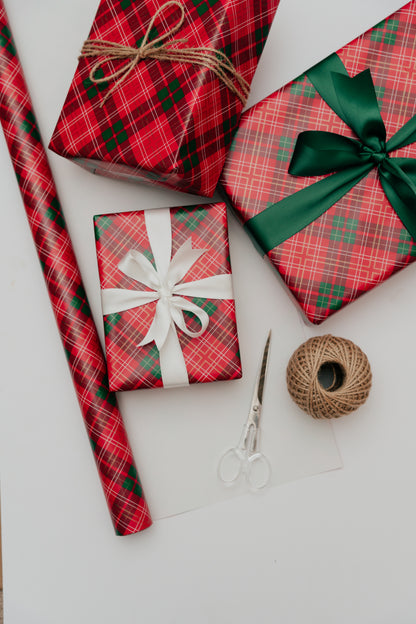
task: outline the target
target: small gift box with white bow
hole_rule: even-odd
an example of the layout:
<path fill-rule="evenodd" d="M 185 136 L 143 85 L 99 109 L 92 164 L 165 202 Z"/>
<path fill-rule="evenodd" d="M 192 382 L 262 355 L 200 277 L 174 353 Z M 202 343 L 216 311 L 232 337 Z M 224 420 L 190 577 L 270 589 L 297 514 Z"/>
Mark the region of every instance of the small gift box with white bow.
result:
<path fill-rule="evenodd" d="M 217 380 L 235 379 L 241 377 L 241 370 L 229 256 L 227 221 L 225 203 L 102 215 L 94 217 L 95 232 L 105 332 L 105 341 L 110 391 L 130 390 L 145 387 L 170 387 Z"/>

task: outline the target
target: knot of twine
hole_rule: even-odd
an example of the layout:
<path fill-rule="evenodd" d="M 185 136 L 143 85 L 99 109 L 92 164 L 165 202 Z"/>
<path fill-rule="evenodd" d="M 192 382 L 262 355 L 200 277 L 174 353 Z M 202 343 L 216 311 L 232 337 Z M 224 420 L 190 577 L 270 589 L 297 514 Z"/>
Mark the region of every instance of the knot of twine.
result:
<path fill-rule="evenodd" d="M 288 390 L 292 398 L 299 407 L 307 413 L 317 419 L 322 418 L 327 419 L 339 417 L 355 410 L 366 401 L 370 391 L 372 378 L 370 365 L 367 357 L 359 347 L 349 340 L 328 335 L 313 337 L 301 345 L 293 354 L 288 363 L 286 376 Z M 331 386 L 326 389 L 322 386 L 318 378 L 318 373 L 323 365 L 331 366 L 334 373 L 334 380 Z M 337 370 L 340 378 L 335 379 Z"/>
<path fill-rule="evenodd" d="M 117 80 L 104 97 L 100 107 L 102 107 L 112 92 L 118 88 L 128 77 L 140 61 L 148 58 L 171 62 L 188 63 L 204 67 L 212 71 L 226 86 L 233 93 L 245 104 L 250 90 L 249 84 L 237 71 L 228 57 L 222 52 L 209 47 L 191 47 L 171 48 L 172 45 L 187 44 L 188 39 L 176 39 L 163 43 L 167 39 L 171 38 L 181 27 L 185 18 L 185 10 L 182 4 L 174 0 L 169 0 L 158 9 L 149 23 L 147 30 L 139 47 L 131 47 L 109 41 L 88 39 L 83 46 L 79 58 L 101 57 L 90 70 L 89 79 L 96 84 Z M 180 16 L 177 22 L 158 37 L 149 41 L 150 34 L 157 19 L 170 7 L 179 8 Z M 128 61 L 118 69 L 102 77 L 96 77 L 97 71 L 109 61 Z"/>

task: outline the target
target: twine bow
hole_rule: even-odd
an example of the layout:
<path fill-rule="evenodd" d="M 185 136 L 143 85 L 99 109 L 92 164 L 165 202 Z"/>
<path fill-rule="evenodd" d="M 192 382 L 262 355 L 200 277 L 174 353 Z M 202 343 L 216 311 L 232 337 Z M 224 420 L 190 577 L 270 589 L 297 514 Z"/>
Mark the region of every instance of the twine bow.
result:
<path fill-rule="evenodd" d="M 174 0 L 169 0 L 158 9 L 149 23 L 147 30 L 139 47 L 132 47 L 105 40 L 98 40 L 88 39 L 83 45 L 79 59 L 83 58 L 100 57 L 90 70 L 89 79 L 96 84 L 117 80 L 104 97 L 100 107 L 102 107 L 108 98 L 129 76 L 141 60 L 148 58 L 171 62 L 188 63 L 209 69 L 224 83 L 227 88 L 239 98 L 244 105 L 247 99 L 250 87 L 248 82 L 237 71 L 228 57 L 221 51 L 208 47 L 190 47 L 172 48 L 171 45 L 184 44 L 188 43 L 188 39 L 175 39 L 168 41 L 181 27 L 185 18 L 185 10 L 182 4 Z M 159 36 L 149 41 L 150 35 L 156 21 L 170 7 L 178 8 L 180 12 L 179 20 Z M 127 61 L 120 68 L 102 77 L 97 77 L 97 71 L 109 61 Z"/>

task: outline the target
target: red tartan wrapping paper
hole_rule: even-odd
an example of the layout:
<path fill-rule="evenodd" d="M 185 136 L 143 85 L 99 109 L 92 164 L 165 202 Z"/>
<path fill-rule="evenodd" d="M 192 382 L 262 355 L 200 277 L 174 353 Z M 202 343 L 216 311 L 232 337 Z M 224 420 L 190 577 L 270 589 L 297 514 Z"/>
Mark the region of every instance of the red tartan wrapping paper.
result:
<path fill-rule="evenodd" d="M 88 76 L 97 59 L 81 59 L 76 72 L 50 144 L 52 150 L 97 173 L 120 179 L 145 180 L 172 188 L 211 197 L 217 184 L 232 136 L 237 127 L 243 104 L 210 70 L 185 63 L 145 59 L 138 64 L 127 80 L 111 93 L 101 109 L 100 105 L 114 82 L 94 85 Z M 183 3 L 186 13 L 185 22 L 173 38 L 188 39 L 187 46 L 213 47 L 224 52 L 245 80 L 251 82 L 278 4 L 279 0 L 188 0 Z M 89 37 L 130 46 L 139 46 L 154 13 L 164 4 L 163 0 L 145 0 L 138 2 L 127 0 L 101 0 Z M 174 24 L 179 10 L 172 9 L 166 13 L 167 21 L 156 25 L 158 35 Z M 121 66 L 108 62 L 109 73 Z"/>
<path fill-rule="evenodd" d="M 153 524 L 143 492 L 122 418 L 114 395 L 108 391 L 107 375 L 104 358 L 76 259 L 47 158 L 41 139 L 25 78 L 8 22 L 8 17 L 2 0 L 0 0 L 0 119 L 45 280 L 48 292 L 98 471 L 115 530 L 118 535 L 128 535 L 145 529 Z"/>
<path fill-rule="evenodd" d="M 346 195 L 315 221 L 268 253 L 268 258 L 298 301 L 310 322 L 319 324 L 336 311 L 386 279 L 416 259 L 416 245 L 390 205 L 382 189 L 375 169 Z M 300 132 L 308 130 L 325 130 L 354 138 L 353 133 L 322 99 L 305 74 L 251 108 L 243 115 L 228 156 L 221 182 L 242 224 L 274 203 L 317 181 L 318 177 L 295 177 L 287 172 L 296 139 Z M 412 2 L 337 52 L 351 77 L 370 67 L 388 139 L 416 112 L 416 2 Z M 416 143 L 394 152 L 394 156 L 416 157 Z"/>
<path fill-rule="evenodd" d="M 163 386 L 158 348 L 152 342 L 144 346 L 138 346 L 150 328 L 156 309 L 155 302 L 121 312 L 104 315 L 105 343 L 110 388 L 115 391 Z M 198 383 L 241 378 L 241 367 L 235 313 L 234 299 L 188 298 L 207 312 L 209 319 L 208 329 L 199 337 L 193 338 L 177 329 L 178 336 L 190 383 Z M 172 258 L 184 242 L 192 239 L 192 248 L 208 250 L 193 264 L 182 281 L 187 282 L 208 278 L 214 275 L 228 275 L 231 280 L 226 209 L 225 203 L 171 209 Z M 148 290 L 144 285 L 121 272 L 117 264 L 133 249 L 143 254 L 154 264 L 154 260 L 145 221 L 145 210 L 136 212 L 101 215 L 94 218 L 98 265 L 101 288 Z M 194 316 L 184 312 L 187 327 L 195 331 L 201 328 Z"/>

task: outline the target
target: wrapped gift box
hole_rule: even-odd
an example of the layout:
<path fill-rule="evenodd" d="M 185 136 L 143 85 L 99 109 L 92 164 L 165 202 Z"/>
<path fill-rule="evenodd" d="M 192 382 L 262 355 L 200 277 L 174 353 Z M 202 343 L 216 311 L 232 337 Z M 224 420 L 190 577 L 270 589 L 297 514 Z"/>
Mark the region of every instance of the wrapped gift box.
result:
<path fill-rule="evenodd" d="M 311 322 L 320 323 L 337 310 L 352 301 L 416 259 L 415 228 L 416 184 L 416 122 L 412 119 L 416 112 L 416 67 L 415 62 L 416 2 L 411 2 L 393 15 L 245 113 L 233 141 L 222 176 L 223 188 L 239 218 L 288 286 Z M 387 142 L 383 134 L 385 125 Z"/>
<path fill-rule="evenodd" d="M 50 144 L 51 149 L 95 173 L 128 180 L 145 180 L 172 188 L 212 197 L 232 136 L 237 126 L 246 96 L 278 4 L 280 0 L 187 0 L 183 2 L 156 0 L 101 0 L 88 40 L 87 57 L 81 57 Z M 134 57 L 135 52 L 144 45 L 146 58 Z"/>
<path fill-rule="evenodd" d="M 105 342 L 110 389 L 114 391 L 149 387 L 186 385 L 193 383 L 241 378 L 241 371 L 229 255 L 226 208 L 224 203 L 182 208 L 149 210 L 127 213 L 101 215 L 94 218 L 96 243 L 104 318 Z"/>

